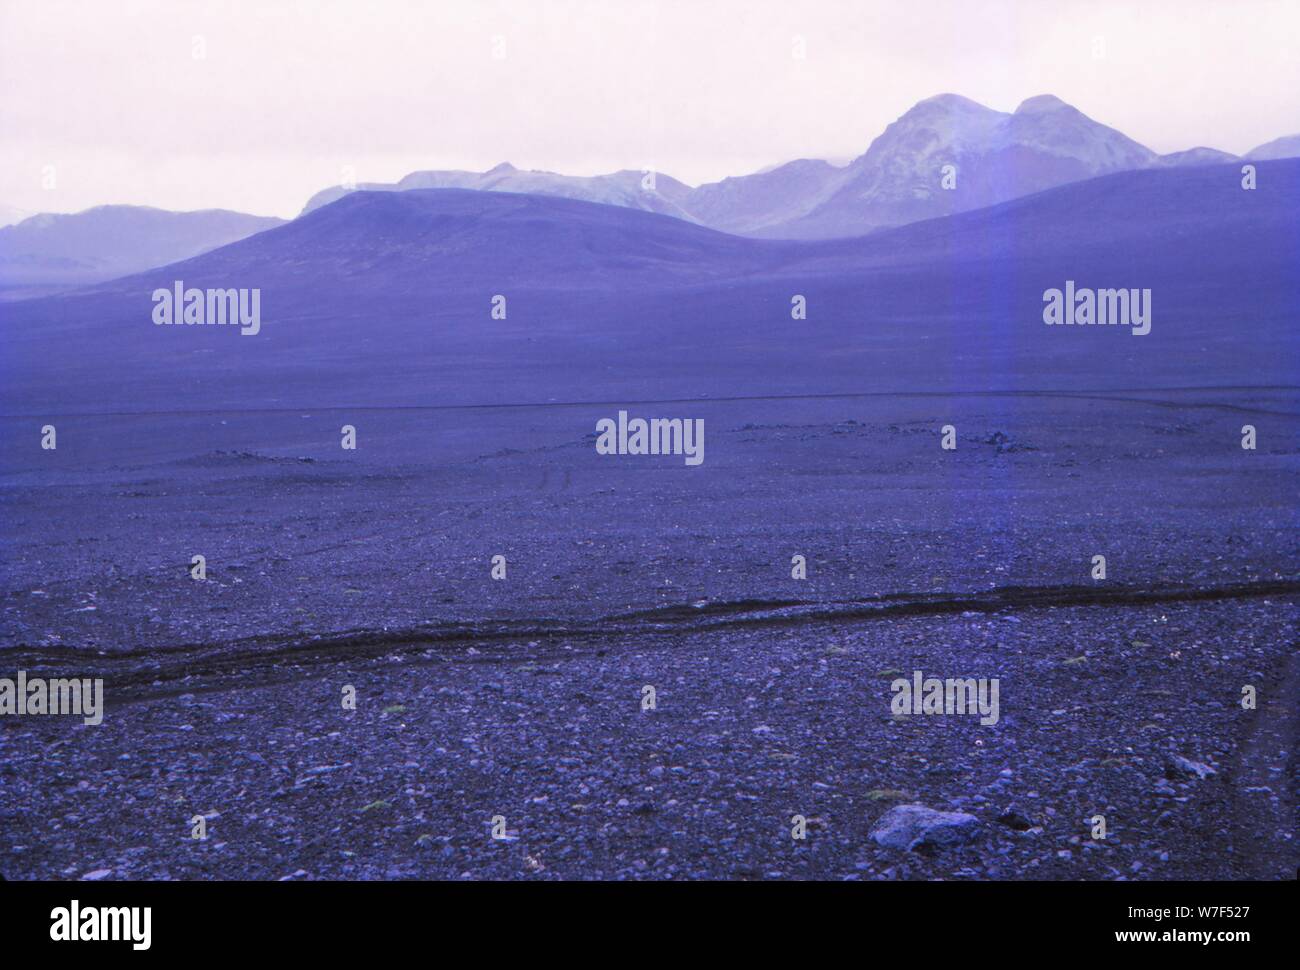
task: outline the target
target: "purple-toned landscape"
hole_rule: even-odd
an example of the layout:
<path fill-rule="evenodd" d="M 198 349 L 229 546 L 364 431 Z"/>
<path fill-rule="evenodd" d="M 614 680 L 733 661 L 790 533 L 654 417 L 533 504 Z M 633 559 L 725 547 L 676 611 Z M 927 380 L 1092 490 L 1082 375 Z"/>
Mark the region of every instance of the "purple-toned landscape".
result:
<path fill-rule="evenodd" d="M 301 185 L 302 211 L 277 217 L 113 203 L 22 218 L 0 231 L 0 678 L 103 681 L 102 719 L 24 714 L 1 681 L 0 872 L 5 880 L 411 879 L 1276 880 L 1296 877 L 1300 566 L 1300 137 L 1280 129 L 1257 148 L 1153 150 L 1025 79 L 1022 102 L 1006 111 L 928 89 L 844 164 L 808 158 L 709 182 L 637 166 L 603 175 L 566 175 L 503 164 L 476 172 L 436 164 L 390 180 Z M 971 683 L 979 710 L 899 698 L 933 679 Z M 653 453 L 639 453 L 628 422 L 661 420 Z M 1046 326 L 1053 290 L 1063 292 L 1068 321 Z"/>

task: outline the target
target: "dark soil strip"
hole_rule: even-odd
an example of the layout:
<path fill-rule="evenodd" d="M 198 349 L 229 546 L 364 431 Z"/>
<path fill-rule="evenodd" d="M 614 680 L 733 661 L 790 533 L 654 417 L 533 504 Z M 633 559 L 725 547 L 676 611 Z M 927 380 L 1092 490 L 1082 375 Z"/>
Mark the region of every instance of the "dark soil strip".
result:
<path fill-rule="evenodd" d="M 637 635 L 686 635 L 729 628 L 779 627 L 824 622 L 861 622 L 876 619 L 972 612 L 989 614 L 1031 609 L 1087 606 L 1133 607 L 1180 602 L 1205 602 L 1300 594 L 1300 579 L 1197 587 L 1057 586 L 1039 587 L 1014 586 L 967 594 L 892 594 L 852 601 L 748 600 L 679 606 L 607 616 L 587 623 L 529 620 L 442 625 L 431 624 L 400 630 L 355 630 L 331 634 L 254 637 L 234 641 L 101 653 L 64 646 L 56 649 L 22 646 L 0 652 L 7 668 L 28 670 L 29 676 L 111 676 L 115 692 L 131 685 L 142 686 L 183 678 L 205 677 L 287 665 L 298 667 L 369 658 L 393 652 L 526 643 L 562 639 L 597 643 Z M 510 660 L 537 659 L 537 651 L 510 651 Z"/>

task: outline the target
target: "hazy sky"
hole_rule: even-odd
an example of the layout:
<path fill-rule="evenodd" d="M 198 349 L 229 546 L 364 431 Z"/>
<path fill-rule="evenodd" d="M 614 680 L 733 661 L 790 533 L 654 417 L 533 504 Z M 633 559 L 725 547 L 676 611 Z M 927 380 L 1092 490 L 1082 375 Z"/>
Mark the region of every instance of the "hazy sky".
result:
<path fill-rule="evenodd" d="M 220 207 L 288 216 L 350 166 L 358 181 L 390 181 L 419 168 L 488 168 L 501 161 L 573 174 L 651 167 L 694 184 L 800 157 L 851 158 L 918 99 L 953 91 L 1004 111 L 1035 94 L 1052 93 L 1161 153 L 1205 144 L 1238 153 L 1300 128 L 1300 0 L 1125 0 L 1121 2 L 873 0 L 553 0 L 410 0 L 210 0 L 0 0 L 0 203 L 36 211 L 72 211 L 112 201 L 184 209 Z"/>

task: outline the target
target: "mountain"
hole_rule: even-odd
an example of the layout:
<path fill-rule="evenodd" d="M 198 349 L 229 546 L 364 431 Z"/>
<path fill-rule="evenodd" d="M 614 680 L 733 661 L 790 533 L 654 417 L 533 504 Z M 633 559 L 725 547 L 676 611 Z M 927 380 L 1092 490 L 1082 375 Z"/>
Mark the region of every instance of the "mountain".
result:
<path fill-rule="evenodd" d="M 1300 157 L 1300 133 L 1279 138 L 1257 147 L 1246 154 L 1246 158 L 1253 160 L 1265 160 Z"/>
<path fill-rule="evenodd" d="M 1180 387 L 1192 380 L 1214 386 L 1295 384 L 1294 299 L 1300 280 L 1300 160 L 1260 162 L 1259 189 L 1242 193 L 1238 165 L 1148 168 L 1069 184 L 983 209 L 846 239 L 795 241 L 735 237 L 658 214 L 557 198 L 459 190 L 356 192 L 295 221 L 178 264 L 64 294 L 9 305 L 0 334 L 0 409 L 11 415 L 82 411 L 350 407 L 715 398 L 786 394 L 961 392 L 976 388 L 1079 390 Z M 1137 338 L 1121 329 L 1047 328 L 1042 323 L 1043 293 L 1069 280 L 1081 286 L 1150 288 L 1154 305 L 1151 333 Z M 156 326 L 151 293 L 179 280 L 189 287 L 260 288 L 261 330 L 253 337 L 228 327 Z M 794 295 L 807 299 L 807 320 L 791 318 Z M 497 294 L 509 301 L 504 319 L 490 313 Z"/>
<path fill-rule="evenodd" d="M 1003 263 L 1026 270 L 1048 265 L 1072 279 L 1102 272 L 1122 285 L 1158 287 L 1163 306 L 1192 302 L 1198 293 L 1223 287 L 1229 277 L 1243 290 L 1241 309 L 1222 308 L 1226 318 L 1243 319 L 1258 302 L 1244 295 L 1249 286 L 1271 278 L 1281 293 L 1300 280 L 1300 245 L 1300 183 L 1272 187 L 1264 198 L 1241 192 L 1239 168 L 1235 162 L 1216 166 L 1158 167 L 1120 173 L 1069 184 L 979 210 L 913 223 L 857 238 L 803 244 L 801 266 L 827 272 L 860 268 L 912 267 L 920 274 L 938 275 L 959 266 Z M 1300 159 L 1272 162 L 1271 177 L 1300 176 Z"/>
<path fill-rule="evenodd" d="M 0 292 L 23 294 L 29 288 L 74 286 L 117 277 L 184 259 L 282 224 L 283 220 L 224 210 L 176 212 L 146 207 L 110 205 L 92 208 L 75 214 L 39 214 L 16 225 L 0 228 Z"/>
<path fill-rule="evenodd" d="M 719 182 L 704 184 L 691 191 L 684 201 L 684 207 L 701 223 L 722 231 L 740 234 L 752 233 L 802 217 L 827 200 L 843 181 L 844 169 L 819 160 L 800 159 L 751 175 L 728 178 Z"/>
<path fill-rule="evenodd" d="M 1163 167 L 1222 164 L 1237 161 L 1238 157 L 1226 152 L 1211 148 L 1201 146 L 1190 149 L 1160 156 L 1155 160 L 1155 164 Z"/>
<path fill-rule="evenodd" d="M 889 227 L 984 207 L 1060 185 L 1117 172 L 1153 167 L 1209 165 L 1230 162 L 1236 156 L 1203 146 L 1161 156 L 1049 94 L 1028 98 L 1011 113 L 996 111 L 959 95 L 943 94 L 919 102 L 878 136 L 863 154 L 842 167 L 814 159 L 800 159 L 750 174 L 692 187 L 659 173 L 653 189 L 644 188 L 640 172 L 624 171 L 590 178 L 519 170 L 505 163 L 486 172 L 432 171 L 412 173 L 396 183 L 359 185 L 358 190 L 395 192 L 413 189 L 448 188 L 558 196 L 661 213 L 729 233 L 771 238 L 816 239 L 851 237 Z M 1300 135 L 1256 148 L 1260 158 L 1300 154 Z M 316 193 L 303 208 L 304 215 L 343 196 L 349 191 L 338 186 Z M 952 172 L 951 187 L 945 187 L 945 172 Z"/>
<path fill-rule="evenodd" d="M 368 183 L 356 187 L 368 191 L 401 191 L 418 188 L 453 188 L 560 196 L 657 212 L 731 233 L 786 238 L 827 238 L 858 235 L 880 228 L 977 208 L 1064 183 L 1154 163 L 1157 155 L 1111 128 L 1099 124 L 1048 94 L 1026 100 L 1013 115 L 993 110 L 956 95 L 940 95 L 918 103 L 871 144 L 866 153 L 845 166 L 804 158 L 758 172 L 692 188 L 666 175 L 657 174 L 654 191 L 642 188 L 640 172 L 628 171 L 586 178 L 519 170 L 506 163 L 483 173 L 456 171 L 415 172 L 392 184 Z M 318 192 L 305 204 L 304 214 L 342 197 L 348 190 L 338 186 Z M 941 188 L 942 167 L 957 165 L 957 184 L 952 192 Z"/>
<path fill-rule="evenodd" d="M 287 224 L 220 250 L 147 274 L 142 278 L 201 280 L 249 280 L 248 285 L 354 287 L 366 302 L 375 298 L 372 288 L 379 279 L 395 293 L 413 289 L 454 290 L 487 287 L 498 293 L 521 287 L 633 285 L 712 279 L 722 269 L 747 270 L 754 243 L 674 218 L 617 206 L 551 196 L 477 190 L 416 188 L 403 191 L 354 191 Z M 139 287 L 139 276 L 102 285 L 102 292 Z M 347 294 L 337 294 L 329 302 L 348 299 Z"/>
<path fill-rule="evenodd" d="M 842 186 L 804 216 L 764 230 L 761 235 L 785 238 L 820 238 L 859 235 L 876 229 L 976 209 L 1059 185 L 1114 172 L 1145 167 L 1155 161 L 1155 154 L 1117 131 L 1095 122 L 1050 94 L 1027 99 L 1011 114 L 999 112 L 962 97 L 947 94 L 923 100 L 889 126 L 845 172 Z M 952 188 L 944 188 L 945 166 L 951 166 Z"/>
<path fill-rule="evenodd" d="M 446 188 L 552 196 L 619 206 L 664 214 L 688 221 L 698 221 L 681 205 L 690 192 L 688 186 L 668 176 L 655 173 L 653 188 L 647 187 L 646 175 L 640 171 L 625 170 L 605 175 L 586 177 L 568 176 L 539 171 L 522 171 L 506 162 L 482 173 L 459 171 L 424 171 L 412 173 L 394 184 L 370 183 L 357 186 L 360 191 L 406 191 L 416 189 Z M 304 205 L 304 215 L 347 194 L 349 190 L 338 185 L 317 193 Z"/>

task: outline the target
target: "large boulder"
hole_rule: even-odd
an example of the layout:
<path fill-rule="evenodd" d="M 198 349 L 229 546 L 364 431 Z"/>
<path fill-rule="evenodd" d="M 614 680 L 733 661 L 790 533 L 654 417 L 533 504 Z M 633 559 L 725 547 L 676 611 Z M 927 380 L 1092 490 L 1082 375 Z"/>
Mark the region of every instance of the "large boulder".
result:
<path fill-rule="evenodd" d="M 966 813 L 936 811 L 921 805 L 912 804 L 896 806 L 885 813 L 874 825 L 870 834 L 879 844 L 890 848 L 913 850 L 923 846 L 947 846 L 961 844 L 971 840 L 979 826 L 978 819 Z"/>

